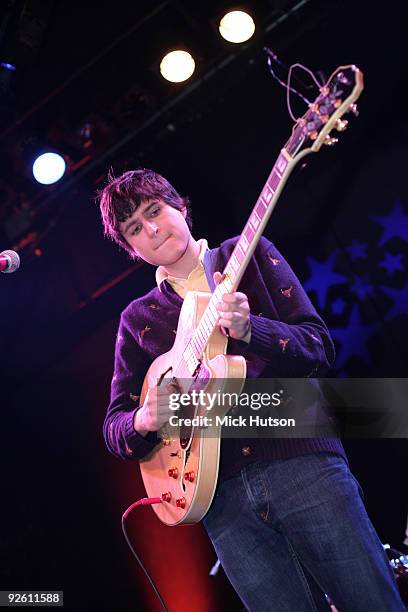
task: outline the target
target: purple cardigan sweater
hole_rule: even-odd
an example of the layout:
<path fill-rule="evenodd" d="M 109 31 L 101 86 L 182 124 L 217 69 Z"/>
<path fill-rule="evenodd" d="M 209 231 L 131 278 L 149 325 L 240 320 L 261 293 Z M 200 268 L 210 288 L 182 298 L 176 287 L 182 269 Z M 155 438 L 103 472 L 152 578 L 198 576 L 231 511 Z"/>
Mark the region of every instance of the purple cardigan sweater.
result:
<path fill-rule="evenodd" d="M 247 359 L 247 378 L 302 377 L 315 377 L 324 375 L 335 359 L 334 347 L 326 326 L 318 315 L 291 268 L 278 251 L 266 238 L 261 239 L 238 288 L 248 296 L 251 312 L 251 339 L 249 344 L 230 339 L 228 345 L 228 354 L 241 354 Z M 134 413 L 139 407 L 138 400 L 144 377 L 149 366 L 156 357 L 171 349 L 183 299 L 164 281 L 145 295 L 131 302 L 121 315 L 116 344 L 114 372 L 111 389 L 111 399 L 104 423 L 104 436 L 108 449 L 122 459 L 141 459 L 151 451 L 160 440 L 154 431 L 142 437 L 133 428 Z M 318 452 L 330 452 L 346 457 L 341 442 L 336 438 L 310 439 L 282 438 L 278 439 L 223 439 L 221 449 L 220 480 L 234 476 L 247 464 L 256 460 L 268 460 L 286 458 Z M 222 243 L 220 247 L 207 251 L 203 262 L 209 285 L 213 289 L 213 271 L 223 271 L 238 238 L 233 238 Z"/>

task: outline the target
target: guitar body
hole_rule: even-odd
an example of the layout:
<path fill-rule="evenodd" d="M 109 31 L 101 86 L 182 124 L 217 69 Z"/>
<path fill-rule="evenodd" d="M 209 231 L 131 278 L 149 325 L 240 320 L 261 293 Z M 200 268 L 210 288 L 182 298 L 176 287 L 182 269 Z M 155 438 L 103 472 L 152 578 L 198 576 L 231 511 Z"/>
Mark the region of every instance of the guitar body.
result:
<path fill-rule="evenodd" d="M 210 435 L 205 428 L 191 427 L 188 443 L 181 444 L 180 427 L 166 425 L 160 432 L 163 437 L 162 442 L 146 457 L 140 461 L 141 473 L 148 497 L 161 497 L 164 503 L 151 505 L 161 521 L 168 525 L 192 524 L 201 520 L 209 509 L 215 492 L 218 474 L 221 442 L 220 437 L 221 426 L 212 426 Z M 216 326 L 203 354 L 198 373 L 194 377 L 178 379 L 182 392 L 187 392 L 193 382 L 195 388 L 203 389 L 207 393 L 240 393 L 246 378 L 246 362 L 242 356 L 229 356 L 225 354 L 228 340 Z M 141 395 L 142 404 L 148 389 L 158 384 L 168 383 L 175 375 L 188 339 L 192 336 L 207 306 L 212 294 L 200 292 L 188 292 L 181 309 L 175 342 L 171 350 L 157 358 L 150 367 L 145 378 Z M 215 414 L 223 417 L 231 407 L 215 407 L 209 412 L 205 406 L 199 406 L 195 416 L 210 415 L 214 422 Z M 181 417 L 178 410 L 175 415 Z M 173 471 L 169 477 L 169 470 Z"/>

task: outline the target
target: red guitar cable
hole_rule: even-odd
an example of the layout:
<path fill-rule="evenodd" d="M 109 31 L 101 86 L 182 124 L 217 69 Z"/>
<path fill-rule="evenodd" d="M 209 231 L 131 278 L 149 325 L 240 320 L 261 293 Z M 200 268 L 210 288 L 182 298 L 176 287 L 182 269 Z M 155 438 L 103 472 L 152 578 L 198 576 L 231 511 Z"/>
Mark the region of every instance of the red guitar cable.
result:
<path fill-rule="evenodd" d="M 154 498 L 142 498 L 136 502 L 130 505 L 125 511 L 122 516 L 122 530 L 126 541 L 132 553 L 139 564 L 157 596 L 164 611 L 169 612 L 159 592 L 147 570 L 144 566 L 141 560 L 136 553 L 131 543 L 127 534 L 126 529 L 125 522 L 131 512 L 135 507 L 142 506 L 148 506 L 154 504 L 161 503 L 162 501 L 160 497 Z"/>

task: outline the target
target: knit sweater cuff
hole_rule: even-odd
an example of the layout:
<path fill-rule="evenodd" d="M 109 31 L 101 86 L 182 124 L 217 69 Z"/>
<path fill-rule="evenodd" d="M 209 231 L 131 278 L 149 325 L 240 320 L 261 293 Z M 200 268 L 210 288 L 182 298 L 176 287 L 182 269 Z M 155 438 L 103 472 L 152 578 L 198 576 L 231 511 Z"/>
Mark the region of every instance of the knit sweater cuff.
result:
<path fill-rule="evenodd" d="M 143 436 L 136 431 L 133 426 L 135 414 L 137 412 L 138 408 L 137 409 L 127 414 L 124 419 L 124 431 L 126 444 L 137 457 L 142 457 L 150 452 L 160 440 L 156 432 L 150 432 L 145 436 Z"/>
<path fill-rule="evenodd" d="M 252 350 L 260 351 L 261 353 L 266 352 L 270 354 L 272 349 L 271 342 L 271 321 L 263 318 L 263 317 L 251 314 L 250 317 L 251 325 L 250 329 L 251 333 L 249 345 Z"/>

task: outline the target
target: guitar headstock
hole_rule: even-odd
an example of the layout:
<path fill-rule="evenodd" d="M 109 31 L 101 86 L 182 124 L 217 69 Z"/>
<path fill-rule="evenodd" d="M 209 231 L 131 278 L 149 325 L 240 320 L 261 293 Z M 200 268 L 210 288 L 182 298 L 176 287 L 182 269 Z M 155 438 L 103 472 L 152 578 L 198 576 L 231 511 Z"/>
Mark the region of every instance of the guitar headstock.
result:
<path fill-rule="evenodd" d="M 325 85 L 320 88 L 320 94 L 302 117 L 298 120 L 293 128 L 291 137 L 286 144 L 285 148 L 292 158 L 300 157 L 310 152 L 317 152 L 323 144 L 333 145 L 337 142 L 337 138 L 329 133 L 333 130 L 340 132 L 347 128 L 348 121 L 342 116 L 349 112 L 358 115 L 355 101 L 359 98 L 364 86 L 362 73 L 355 65 L 339 66 L 331 76 Z"/>

